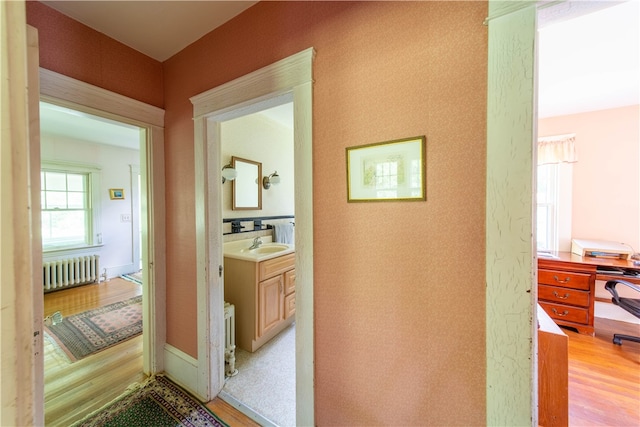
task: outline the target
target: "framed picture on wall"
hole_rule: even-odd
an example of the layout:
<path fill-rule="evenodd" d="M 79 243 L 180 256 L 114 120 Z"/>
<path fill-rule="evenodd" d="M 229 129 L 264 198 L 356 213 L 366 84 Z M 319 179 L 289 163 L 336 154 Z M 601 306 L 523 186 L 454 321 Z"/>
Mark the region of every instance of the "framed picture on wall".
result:
<path fill-rule="evenodd" d="M 124 199 L 124 190 L 121 188 L 112 188 L 114 189 L 109 189 L 110 197 L 111 200 L 118 199 Z"/>
<path fill-rule="evenodd" d="M 426 201 L 426 140 L 425 136 L 415 137 L 346 148 L 348 202 L 397 201 Z"/>

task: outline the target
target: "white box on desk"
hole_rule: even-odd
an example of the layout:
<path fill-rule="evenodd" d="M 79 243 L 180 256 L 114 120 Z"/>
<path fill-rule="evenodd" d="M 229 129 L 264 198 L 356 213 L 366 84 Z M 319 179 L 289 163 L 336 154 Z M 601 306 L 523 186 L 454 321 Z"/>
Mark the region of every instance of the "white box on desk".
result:
<path fill-rule="evenodd" d="M 584 257 L 586 256 L 599 257 L 611 257 L 626 260 L 635 252 L 627 245 L 617 242 L 597 240 L 577 239 L 572 239 L 572 247 L 571 252 Z"/>

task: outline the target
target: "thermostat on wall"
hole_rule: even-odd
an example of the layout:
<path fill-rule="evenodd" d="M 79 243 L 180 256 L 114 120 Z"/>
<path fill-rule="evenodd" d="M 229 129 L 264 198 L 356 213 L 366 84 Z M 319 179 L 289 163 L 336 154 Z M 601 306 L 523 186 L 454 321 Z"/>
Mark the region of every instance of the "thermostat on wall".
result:
<path fill-rule="evenodd" d="M 572 247 L 571 252 L 584 257 L 610 257 L 624 259 L 628 259 L 633 254 L 633 250 L 627 245 L 617 242 L 596 240 L 572 239 Z"/>

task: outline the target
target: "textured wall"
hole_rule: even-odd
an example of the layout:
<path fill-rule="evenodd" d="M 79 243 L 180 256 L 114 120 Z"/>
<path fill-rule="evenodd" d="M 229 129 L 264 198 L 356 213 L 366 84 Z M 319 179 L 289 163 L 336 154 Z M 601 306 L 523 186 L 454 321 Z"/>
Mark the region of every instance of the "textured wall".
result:
<path fill-rule="evenodd" d="M 44 68 L 129 97 L 157 107 L 163 108 L 163 84 L 161 63 L 62 14 L 37 1 L 27 1 L 27 23 L 38 29 L 40 48 L 40 67 Z"/>
<path fill-rule="evenodd" d="M 485 423 L 485 314 L 484 291 L 485 125 L 487 30 L 482 24 L 487 5 L 480 2 L 261 2 L 218 30 L 212 32 L 165 63 L 168 255 L 174 262 L 167 266 L 168 342 L 195 355 L 195 316 L 184 309 L 195 304 L 195 232 L 193 219 L 193 140 L 192 107 L 187 98 L 312 46 L 318 51 L 314 66 L 314 182 L 314 220 L 316 419 L 318 425 L 394 424 L 477 425 Z M 427 135 L 427 202 L 347 204 L 346 194 L 345 147 L 417 135 Z"/>
<path fill-rule="evenodd" d="M 488 11 L 485 2 L 261 2 L 165 62 L 161 71 L 147 71 L 143 60 L 130 72 L 127 51 L 48 10 L 30 6 L 30 19 L 46 38 L 41 53 L 44 67 L 165 108 L 167 271 L 167 342 L 190 355 L 197 355 L 196 325 L 195 216 L 193 125 L 190 97 L 310 47 L 316 48 L 313 122 L 314 200 L 315 411 L 317 425 L 485 425 L 485 203 L 487 60 L 487 28 L 481 24 Z M 425 134 L 427 138 L 427 202 L 347 204 L 346 197 L 345 147 Z M 164 77 L 164 94 L 154 93 L 158 79 Z M 151 78 L 153 87 L 130 82 L 138 79 Z"/>

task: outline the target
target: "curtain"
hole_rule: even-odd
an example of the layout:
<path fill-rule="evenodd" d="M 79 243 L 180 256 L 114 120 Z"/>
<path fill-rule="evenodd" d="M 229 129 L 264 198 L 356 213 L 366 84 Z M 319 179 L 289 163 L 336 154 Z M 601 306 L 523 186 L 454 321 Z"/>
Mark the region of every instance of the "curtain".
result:
<path fill-rule="evenodd" d="M 566 134 L 539 138 L 537 146 L 538 156 L 537 165 L 561 163 L 565 162 L 570 163 L 577 162 L 577 156 L 575 144 L 575 134 Z"/>

